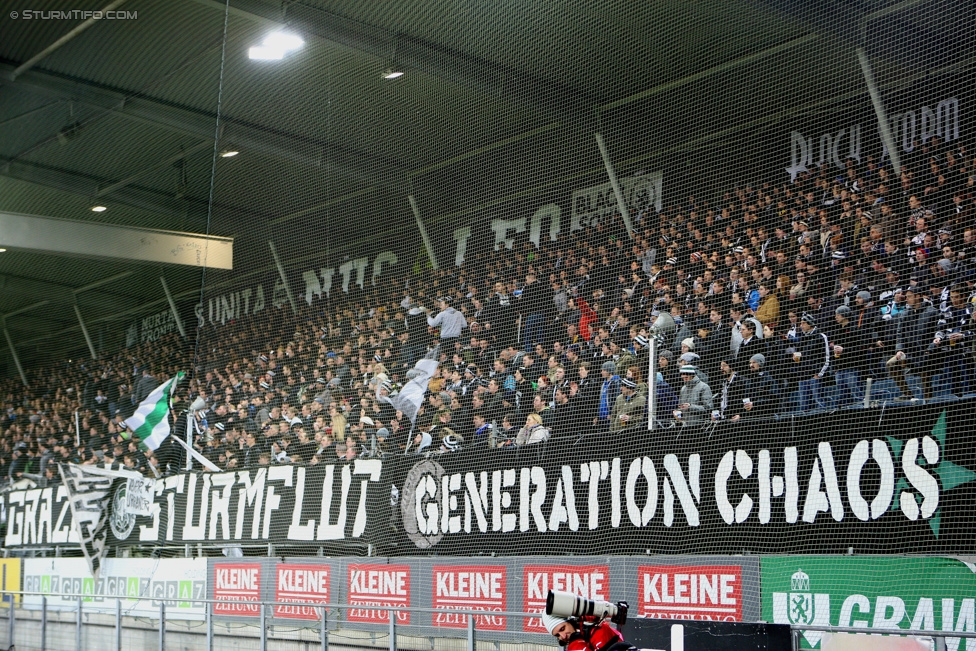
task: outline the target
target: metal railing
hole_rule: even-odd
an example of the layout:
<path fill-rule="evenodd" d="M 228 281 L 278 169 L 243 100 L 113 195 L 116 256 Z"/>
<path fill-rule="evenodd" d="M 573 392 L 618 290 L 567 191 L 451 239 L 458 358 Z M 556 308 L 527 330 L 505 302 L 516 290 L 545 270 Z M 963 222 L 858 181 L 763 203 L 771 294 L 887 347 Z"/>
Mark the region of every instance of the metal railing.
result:
<path fill-rule="evenodd" d="M 20 651 L 62 651 L 144 649 L 195 651 L 219 651 L 234 649 L 321 651 L 501 651 L 510 645 L 529 646 L 532 651 L 551 651 L 556 641 L 544 634 L 478 627 L 480 618 L 537 618 L 539 613 L 461 609 L 382 606 L 378 605 L 283 601 L 233 601 L 210 599 L 158 599 L 76 594 L 9 592 L 2 595 L 5 612 L 0 608 L 0 648 L 16 647 Z M 946 651 L 947 640 L 976 639 L 976 632 L 803 625 L 791 625 L 793 651 L 800 651 L 803 633 L 811 632 L 906 636 L 933 639 L 935 651 Z M 450 622 L 447 626 L 411 621 L 410 615 L 435 614 Z M 170 616 L 178 603 L 181 608 L 196 606 L 200 612 Z M 123 602 L 152 603 L 152 617 L 147 607 L 123 609 Z M 221 614 L 234 605 L 250 615 Z M 372 621 L 351 614 L 368 608 Z M 289 609 L 290 615 L 281 615 L 278 609 Z"/>
<path fill-rule="evenodd" d="M 536 633 L 478 629 L 479 618 L 537 618 L 539 613 L 441 608 L 408 608 L 374 605 L 284 601 L 233 601 L 209 599 L 155 599 L 81 594 L 3 593 L 4 612 L 0 609 L 0 647 L 15 647 L 20 651 L 62 651 L 144 649 L 195 651 L 220 651 L 232 649 L 286 650 L 361 651 L 408 649 L 414 651 L 500 651 L 509 644 L 528 645 L 538 651 L 550 651 L 556 642 L 550 636 Z M 446 617 L 451 623 L 443 627 L 422 623 L 402 623 L 412 614 L 428 613 Z M 202 614 L 188 617 L 184 611 L 179 618 L 171 616 L 176 604 L 202 607 Z M 377 613 L 386 613 L 385 621 L 356 621 L 349 614 L 366 608 L 375 620 L 385 619 Z M 145 605 L 134 615 L 134 608 L 124 609 L 122 601 L 154 604 L 151 618 Z M 276 614 L 280 608 L 302 613 L 302 620 Z M 220 614 L 231 605 L 254 615 Z"/>
<path fill-rule="evenodd" d="M 865 627 L 841 626 L 791 625 L 793 651 L 799 651 L 801 647 L 801 637 L 804 632 L 836 633 L 866 635 L 890 635 L 904 637 L 930 638 L 934 641 L 935 651 L 947 651 L 947 640 L 976 639 L 976 631 L 915 630 L 896 628 L 871 628 Z M 976 644 L 967 643 L 967 649 L 976 648 Z"/>

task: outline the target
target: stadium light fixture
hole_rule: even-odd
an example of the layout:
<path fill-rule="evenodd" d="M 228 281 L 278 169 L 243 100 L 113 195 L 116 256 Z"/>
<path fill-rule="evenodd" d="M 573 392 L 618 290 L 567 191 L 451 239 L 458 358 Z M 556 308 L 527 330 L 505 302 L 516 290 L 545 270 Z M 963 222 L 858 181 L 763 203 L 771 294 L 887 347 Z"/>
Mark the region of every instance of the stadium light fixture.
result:
<path fill-rule="evenodd" d="M 274 32 L 266 37 L 260 46 L 250 47 L 248 53 L 251 60 L 282 60 L 286 54 L 302 47 L 304 43 L 303 39 L 296 35 L 284 32 Z"/>
<path fill-rule="evenodd" d="M 230 158 L 238 155 L 240 152 L 236 150 L 225 150 L 220 153 L 220 156 L 224 158 Z"/>
<path fill-rule="evenodd" d="M 383 79 L 392 80 L 401 77 L 405 74 L 403 71 L 396 68 L 388 68 L 383 72 L 382 77 Z"/>
<path fill-rule="evenodd" d="M 105 212 L 107 209 L 107 207 L 103 205 L 94 205 L 91 207 L 91 211 L 98 213 Z"/>
<path fill-rule="evenodd" d="M 0 248 L 0 253 L 6 252 L 8 250 L 5 248 Z"/>

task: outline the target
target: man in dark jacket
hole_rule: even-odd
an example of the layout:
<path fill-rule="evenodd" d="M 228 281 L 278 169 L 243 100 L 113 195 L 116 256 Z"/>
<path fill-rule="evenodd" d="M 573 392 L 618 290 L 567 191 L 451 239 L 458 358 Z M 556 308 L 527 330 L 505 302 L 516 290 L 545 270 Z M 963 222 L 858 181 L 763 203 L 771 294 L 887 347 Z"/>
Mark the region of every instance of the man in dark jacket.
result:
<path fill-rule="evenodd" d="M 424 355 L 430 340 L 426 315 L 419 305 L 412 305 L 408 311 L 405 319 L 408 338 L 404 348 L 405 352 L 404 360 L 409 369 Z"/>
<path fill-rule="evenodd" d="M 743 399 L 743 408 L 747 417 L 753 418 L 770 417 L 779 409 L 780 401 L 780 384 L 773 378 L 771 374 L 765 371 L 766 357 L 762 354 L 755 354 L 750 358 L 749 371 L 747 375 L 746 395 Z"/>
<path fill-rule="evenodd" d="M 148 368 L 143 368 L 141 377 L 134 383 L 132 395 L 132 404 L 137 405 L 143 401 L 159 384 Z"/>
<path fill-rule="evenodd" d="M 577 394 L 574 399 L 578 401 L 578 411 L 581 421 L 581 427 L 588 429 L 595 426 L 598 414 L 601 390 L 601 382 L 599 378 L 592 375 L 590 368 L 592 363 L 584 361 L 580 363 L 578 373 Z"/>
<path fill-rule="evenodd" d="M 535 272 L 529 272 L 526 276 L 526 284 L 523 288 L 520 298 L 519 310 L 523 318 L 523 328 L 525 351 L 532 351 L 537 343 L 545 344 L 546 311 L 548 306 L 552 305 L 552 291 L 538 281 Z"/>
<path fill-rule="evenodd" d="M 720 362 L 720 368 L 724 378 L 718 398 L 717 415 L 713 412 L 713 420 L 723 419 L 737 421 L 745 415 L 743 400 L 746 396 L 746 380 L 736 370 L 731 363 L 731 356 L 729 355 Z"/>
<path fill-rule="evenodd" d="M 835 375 L 835 380 L 839 391 L 838 406 L 842 406 L 855 403 L 861 393 L 859 387 L 859 376 L 868 371 L 866 344 L 861 331 L 851 323 L 852 309 L 845 305 L 840 305 L 835 310 L 835 319 L 837 324 L 834 330 L 832 345 L 833 358 L 832 364 Z"/>
<path fill-rule="evenodd" d="M 800 328 L 802 333 L 794 358 L 799 364 L 799 379 L 798 383 L 800 408 L 802 412 L 815 407 L 824 407 L 820 395 L 820 382 L 830 368 L 830 354 L 827 336 L 818 329 L 815 318 L 811 315 L 806 313 L 801 317 Z"/>
<path fill-rule="evenodd" d="M 907 306 L 897 317 L 895 353 L 886 363 L 887 372 L 901 391 L 900 399 L 908 400 L 914 397 L 906 379 L 906 372 L 911 368 L 915 368 L 922 377 L 923 394 L 931 398 L 931 386 L 932 368 L 926 361 L 926 349 L 933 340 L 938 327 L 938 311 L 927 298 L 927 288 L 923 286 L 906 288 Z"/>

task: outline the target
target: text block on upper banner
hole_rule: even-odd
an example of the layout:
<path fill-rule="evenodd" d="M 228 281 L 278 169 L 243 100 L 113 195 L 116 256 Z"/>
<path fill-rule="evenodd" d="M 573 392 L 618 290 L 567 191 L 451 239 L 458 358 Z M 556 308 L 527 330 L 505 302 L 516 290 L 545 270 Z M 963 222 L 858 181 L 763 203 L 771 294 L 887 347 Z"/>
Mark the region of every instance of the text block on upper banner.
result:
<path fill-rule="evenodd" d="M 0 211 L 0 244 L 6 248 L 91 257 L 120 259 L 143 262 L 173 264 L 233 270 L 233 239 L 193 233 L 183 233 L 28 215 Z"/>

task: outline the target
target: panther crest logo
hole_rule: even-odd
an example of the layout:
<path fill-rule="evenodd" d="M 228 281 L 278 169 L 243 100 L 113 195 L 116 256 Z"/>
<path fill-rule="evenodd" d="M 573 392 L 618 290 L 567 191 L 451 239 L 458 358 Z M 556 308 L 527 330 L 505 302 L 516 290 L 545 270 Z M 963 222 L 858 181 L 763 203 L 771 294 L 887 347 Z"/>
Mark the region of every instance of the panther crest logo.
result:
<path fill-rule="evenodd" d="M 136 515 L 129 512 L 128 503 L 127 482 L 121 480 L 112 500 L 112 509 L 109 521 L 110 527 L 113 534 L 118 540 L 126 540 L 131 533 L 136 523 Z"/>

